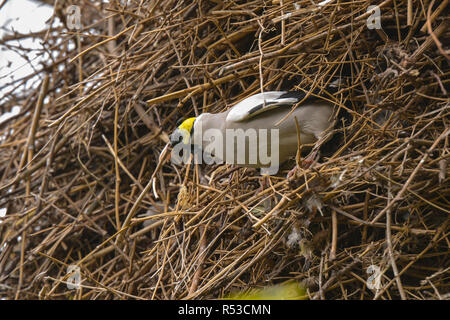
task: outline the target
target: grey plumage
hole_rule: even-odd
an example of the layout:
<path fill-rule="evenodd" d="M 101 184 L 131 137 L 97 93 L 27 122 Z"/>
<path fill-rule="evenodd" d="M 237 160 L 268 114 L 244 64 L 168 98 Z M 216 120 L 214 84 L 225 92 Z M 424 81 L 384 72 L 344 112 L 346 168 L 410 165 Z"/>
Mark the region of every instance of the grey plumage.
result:
<path fill-rule="evenodd" d="M 272 92 L 255 95 L 243 100 L 227 111 L 215 114 L 207 113 L 202 114 L 194 121 L 192 142 L 197 146 L 205 150 L 212 141 L 203 135 L 208 129 L 215 129 L 222 133 L 223 141 L 223 151 L 218 153 L 223 155 L 220 160 L 238 165 L 252 167 L 269 167 L 266 163 L 261 162 L 259 156 L 256 163 L 252 162 L 251 154 L 257 152 L 262 147 L 270 151 L 272 147 L 271 140 L 268 135 L 267 143 L 264 143 L 264 139 L 260 141 L 260 129 L 278 129 L 279 137 L 279 164 L 296 155 L 298 136 L 295 118 L 297 119 L 300 130 L 300 140 L 302 145 L 315 143 L 333 123 L 333 105 L 325 101 L 319 100 L 314 102 L 310 99 L 292 111 L 292 107 L 305 96 L 296 92 Z M 257 131 L 257 146 L 251 144 L 249 136 L 245 136 L 245 150 L 237 150 L 238 139 L 233 139 L 233 142 L 226 140 L 226 129 L 241 129 L 245 132 Z M 227 155 L 227 147 L 228 143 L 233 143 L 233 161 L 229 161 L 231 155 Z M 239 152 L 245 152 L 245 161 L 237 162 Z"/>

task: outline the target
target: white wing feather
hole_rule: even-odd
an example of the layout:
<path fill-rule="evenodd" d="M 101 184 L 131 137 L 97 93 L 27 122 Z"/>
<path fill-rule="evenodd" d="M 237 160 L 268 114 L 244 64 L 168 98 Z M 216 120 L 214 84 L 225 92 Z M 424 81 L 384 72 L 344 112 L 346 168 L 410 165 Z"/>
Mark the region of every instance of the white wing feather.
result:
<path fill-rule="evenodd" d="M 260 93 L 249 97 L 236 104 L 230 111 L 227 116 L 226 121 L 237 122 L 243 121 L 248 119 L 260 113 L 281 105 L 292 105 L 298 102 L 298 98 L 292 97 L 281 97 L 285 94 L 289 92 L 286 91 L 267 91 L 269 92 Z"/>

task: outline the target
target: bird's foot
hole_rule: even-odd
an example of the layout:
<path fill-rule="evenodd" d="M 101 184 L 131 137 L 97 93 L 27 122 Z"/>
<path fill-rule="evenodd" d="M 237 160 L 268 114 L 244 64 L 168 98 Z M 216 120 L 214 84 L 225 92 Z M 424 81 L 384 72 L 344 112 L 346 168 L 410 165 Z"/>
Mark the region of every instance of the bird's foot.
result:
<path fill-rule="evenodd" d="M 317 162 L 316 158 L 319 150 L 315 150 L 317 151 L 312 152 L 308 157 L 302 160 L 300 164 L 297 164 L 294 168 L 289 171 L 286 178 L 289 180 L 293 180 L 297 178 L 302 172 L 302 171 L 311 167 Z"/>
<path fill-rule="evenodd" d="M 314 151 L 306 158 L 302 161 L 302 165 L 301 163 L 303 169 L 307 169 L 313 166 L 318 161 L 318 157 L 319 150 L 315 150 L 317 151 Z"/>
<path fill-rule="evenodd" d="M 264 191 L 267 186 L 270 186 L 269 178 L 267 175 L 263 175 L 261 178 L 261 180 L 259 190 L 258 192 L 260 193 Z M 272 202 L 270 198 L 264 200 L 263 205 L 264 209 L 266 212 L 270 211 L 270 210 L 272 206 Z"/>
<path fill-rule="evenodd" d="M 299 169 L 298 165 L 295 165 L 294 168 L 291 169 L 288 173 L 286 177 L 288 180 L 292 180 L 296 178 L 300 168 Z"/>

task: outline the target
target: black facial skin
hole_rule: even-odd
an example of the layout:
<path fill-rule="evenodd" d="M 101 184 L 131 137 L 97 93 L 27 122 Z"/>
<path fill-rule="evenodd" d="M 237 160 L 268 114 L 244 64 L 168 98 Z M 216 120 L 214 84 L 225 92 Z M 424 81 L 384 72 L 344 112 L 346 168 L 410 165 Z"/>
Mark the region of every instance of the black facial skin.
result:
<path fill-rule="evenodd" d="M 170 143 L 172 147 L 180 143 L 182 143 L 183 138 L 180 134 L 177 138 L 173 133 L 170 137 Z M 194 153 L 195 153 L 194 150 L 199 147 L 198 146 L 191 143 L 191 152 Z M 192 133 L 191 136 L 192 138 Z"/>
<path fill-rule="evenodd" d="M 170 144 L 173 146 L 177 145 L 177 144 L 182 142 L 182 136 L 178 136 L 178 138 L 175 137 L 175 134 L 172 134 L 170 137 Z"/>
<path fill-rule="evenodd" d="M 170 135 L 170 144 L 173 146 L 181 142 L 182 141 L 182 137 L 180 135 L 177 140 L 176 135 L 174 134 L 175 132 L 183 122 L 186 119 L 182 118 L 179 118 L 176 123 L 176 128 L 174 132 Z"/>
<path fill-rule="evenodd" d="M 182 138 L 180 136 L 177 142 L 177 140 L 174 136 L 173 133 L 170 137 L 170 141 L 172 145 L 174 145 L 180 142 L 181 142 Z M 185 119 L 183 118 L 181 118 L 177 120 L 176 127 L 177 129 L 182 124 Z M 191 138 L 192 138 L 194 131 L 195 124 L 195 120 L 194 120 L 190 134 Z"/>
<path fill-rule="evenodd" d="M 178 143 L 182 143 L 183 137 L 180 135 L 175 135 L 175 130 L 170 137 L 170 144 L 173 146 L 177 145 Z M 194 132 L 195 122 L 194 120 L 190 134 L 191 139 L 192 137 Z M 177 129 L 179 126 L 185 120 L 183 119 L 179 119 L 177 122 Z M 194 149 L 197 148 L 191 142 L 191 152 L 194 153 Z"/>

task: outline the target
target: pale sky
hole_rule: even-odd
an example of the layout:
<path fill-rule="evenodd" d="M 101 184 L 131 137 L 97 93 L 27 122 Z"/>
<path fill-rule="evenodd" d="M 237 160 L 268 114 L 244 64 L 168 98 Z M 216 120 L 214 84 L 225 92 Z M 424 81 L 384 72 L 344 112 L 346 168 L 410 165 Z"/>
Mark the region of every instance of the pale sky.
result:
<path fill-rule="evenodd" d="M 26 33 L 39 31 L 45 29 L 45 23 L 52 15 L 53 8 L 48 6 L 43 6 L 29 0 L 8 0 L 6 4 L 0 11 L 0 38 L 9 33 L 8 31 L 13 30 L 20 33 Z M 22 57 L 12 50 L 7 50 L 4 46 L 0 46 L 0 87 L 10 81 L 12 76 L 15 80 L 33 72 L 32 68 Z M 20 45 L 27 48 L 39 49 L 41 47 L 38 40 L 26 39 L 19 41 L 12 41 L 8 42 L 9 45 L 16 46 Z M 27 56 L 37 68 L 41 67 L 38 65 L 40 52 L 38 50 L 27 53 Z M 15 106 L 12 111 L 5 114 L 0 114 L 0 124 L 5 118 L 17 113 L 21 110 Z M 0 105 L 2 102 L 5 94 L 8 90 L 0 90 Z"/>

